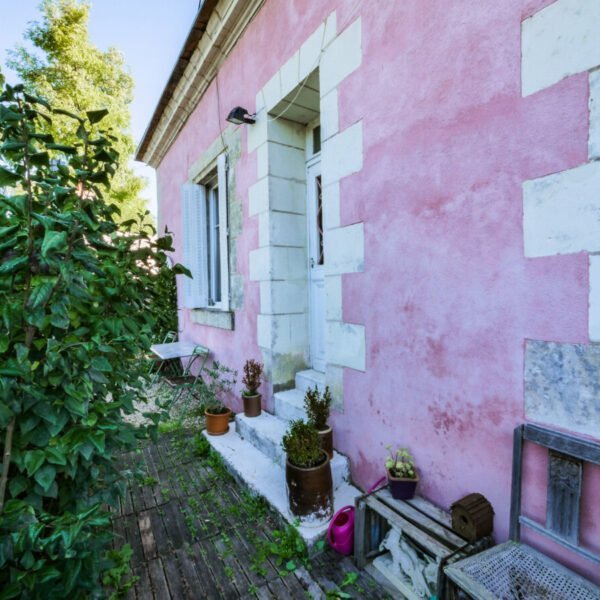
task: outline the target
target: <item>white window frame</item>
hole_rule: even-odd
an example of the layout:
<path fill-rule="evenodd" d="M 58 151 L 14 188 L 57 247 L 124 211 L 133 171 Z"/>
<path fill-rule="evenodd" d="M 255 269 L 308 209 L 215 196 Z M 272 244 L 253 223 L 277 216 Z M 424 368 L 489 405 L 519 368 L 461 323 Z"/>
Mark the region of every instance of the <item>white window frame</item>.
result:
<path fill-rule="evenodd" d="M 182 223 L 184 258 L 184 263 L 192 273 L 194 279 L 184 278 L 184 307 L 192 309 L 202 308 L 224 311 L 229 311 L 229 257 L 228 246 L 227 161 L 225 153 L 217 157 L 216 164 L 209 170 L 209 174 L 198 183 L 188 183 L 183 186 L 182 201 Z M 215 289 L 219 283 L 220 278 L 220 300 Z M 219 257 L 218 264 L 215 260 L 215 255 Z M 217 263 L 220 271 L 217 276 Z"/>

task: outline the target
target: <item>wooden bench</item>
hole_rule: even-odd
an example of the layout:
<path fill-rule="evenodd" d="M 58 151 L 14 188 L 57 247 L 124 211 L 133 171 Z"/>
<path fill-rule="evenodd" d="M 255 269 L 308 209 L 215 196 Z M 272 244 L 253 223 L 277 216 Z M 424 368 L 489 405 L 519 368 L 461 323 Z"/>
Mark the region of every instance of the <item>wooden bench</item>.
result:
<path fill-rule="evenodd" d="M 600 465 L 600 443 L 587 440 L 527 423 L 516 428 L 514 434 L 510 527 L 510 541 L 447 566 L 444 570 L 447 578 L 470 597 L 480 600 L 505 599 L 600 600 L 600 588 L 521 541 L 521 526 L 525 526 L 593 563 L 600 564 L 600 555 L 579 544 L 580 505 L 584 462 Z M 523 480 L 523 448 L 525 440 L 546 448 L 549 454 L 546 523 L 542 524 L 521 514 L 521 504 Z M 456 589 L 452 597 L 464 597 Z"/>

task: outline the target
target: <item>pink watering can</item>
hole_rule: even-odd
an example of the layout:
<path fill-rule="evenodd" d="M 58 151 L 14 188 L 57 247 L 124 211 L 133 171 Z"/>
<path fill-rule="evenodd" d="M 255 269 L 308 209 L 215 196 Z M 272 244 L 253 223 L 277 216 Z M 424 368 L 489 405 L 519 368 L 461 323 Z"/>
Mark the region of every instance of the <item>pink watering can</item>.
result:
<path fill-rule="evenodd" d="M 354 533 L 355 511 L 354 506 L 348 505 L 338 510 L 330 522 L 327 532 L 327 538 L 331 547 L 339 553 L 347 556 L 353 553 L 354 541 Z M 382 477 L 369 489 L 368 494 L 373 493 L 376 489 L 387 477 Z"/>

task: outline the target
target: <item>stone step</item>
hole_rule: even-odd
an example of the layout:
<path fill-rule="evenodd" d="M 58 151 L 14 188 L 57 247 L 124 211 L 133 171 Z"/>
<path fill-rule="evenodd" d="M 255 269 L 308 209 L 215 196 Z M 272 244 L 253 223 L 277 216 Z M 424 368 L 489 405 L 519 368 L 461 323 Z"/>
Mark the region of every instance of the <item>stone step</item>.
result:
<path fill-rule="evenodd" d="M 296 517 L 289 512 L 285 478 L 285 470 L 282 466 L 275 463 L 249 442 L 236 433 L 236 423 L 231 423 L 229 432 L 221 436 L 209 436 L 204 432 L 213 449 L 221 455 L 227 468 L 237 479 L 245 484 L 254 492 L 264 497 L 270 505 L 282 515 L 287 522 L 293 523 Z M 354 505 L 354 499 L 362 493 L 348 482 L 342 482 L 334 491 L 334 512 L 347 505 Z M 298 528 L 300 534 L 310 548 L 326 534 L 328 523 L 302 522 Z"/>
<path fill-rule="evenodd" d="M 309 388 L 317 387 L 322 394 L 325 390 L 325 374 L 313 369 L 297 372 L 295 379 L 295 383 L 296 389 L 300 391 L 304 394 Z"/>
<path fill-rule="evenodd" d="M 306 419 L 306 412 L 304 408 L 304 392 L 297 389 L 290 390 L 279 392 L 274 395 L 274 411 L 276 416 L 281 420 L 288 421 L 299 419 Z"/>
<path fill-rule="evenodd" d="M 236 426 L 238 435 L 250 443 L 272 461 L 281 466 L 285 466 L 285 453 L 281 445 L 282 439 L 289 426 L 289 421 L 284 421 L 264 411 L 257 417 L 247 417 L 242 413 L 235 415 Z M 334 487 L 337 487 L 350 480 L 350 470 L 348 458 L 334 451 L 334 457 L 331 461 L 331 465 Z"/>

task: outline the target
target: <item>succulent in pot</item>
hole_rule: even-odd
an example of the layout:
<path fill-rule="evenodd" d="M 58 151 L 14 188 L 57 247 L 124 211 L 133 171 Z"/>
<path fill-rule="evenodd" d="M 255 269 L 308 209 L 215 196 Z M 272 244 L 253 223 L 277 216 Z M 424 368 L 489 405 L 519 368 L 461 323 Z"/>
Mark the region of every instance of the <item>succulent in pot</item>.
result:
<path fill-rule="evenodd" d="M 396 499 L 408 500 L 414 497 L 419 478 L 415 465 L 413 456 L 410 453 L 407 448 L 403 447 L 393 451 L 391 445 L 387 445 L 389 455 L 386 457 L 385 464 L 387 472 L 388 484 L 392 496 Z"/>
<path fill-rule="evenodd" d="M 287 456 L 286 465 L 286 481 L 290 511 L 295 515 L 315 524 L 323 523 L 329 520 L 333 513 L 333 487 L 330 461 L 326 452 L 322 449 L 320 436 L 315 426 L 311 423 L 301 420 L 296 420 L 291 422 L 290 426 L 283 438 L 282 445 Z"/>
<path fill-rule="evenodd" d="M 318 431 L 321 438 L 323 448 L 327 453 L 330 459 L 333 459 L 333 433 L 332 428 L 328 424 L 332 399 L 329 387 L 326 387 L 322 395 L 316 385 L 313 389 L 308 389 L 305 394 L 304 405 L 309 422 L 313 424 Z"/>
<path fill-rule="evenodd" d="M 234 387 L 236 380 L 237 372 L 214 360 L 212 367 L 205 371 L 206 375 L 203 382 L 202 388 L 202 399 L 205 409 L 204 413 L 205 417 L 206 430 L 209 435 L 224 435 L 229 429 L 229 423 L 232 413 L 230 409 L 223 404 L 223 397 Z"/>
<path fill-rule="evenodd" d="M 258 362 L 253 359 L 248 359 L 243 367 L 244 373 L 242 380 L 245 388 L 242 392 L 242 396 L 244 408 L 244 413 L 246 417 L 255 417 L 261 415 L 261 395 L 258 391 L 261 384 L 263 373 L 263 364 Z"/>

